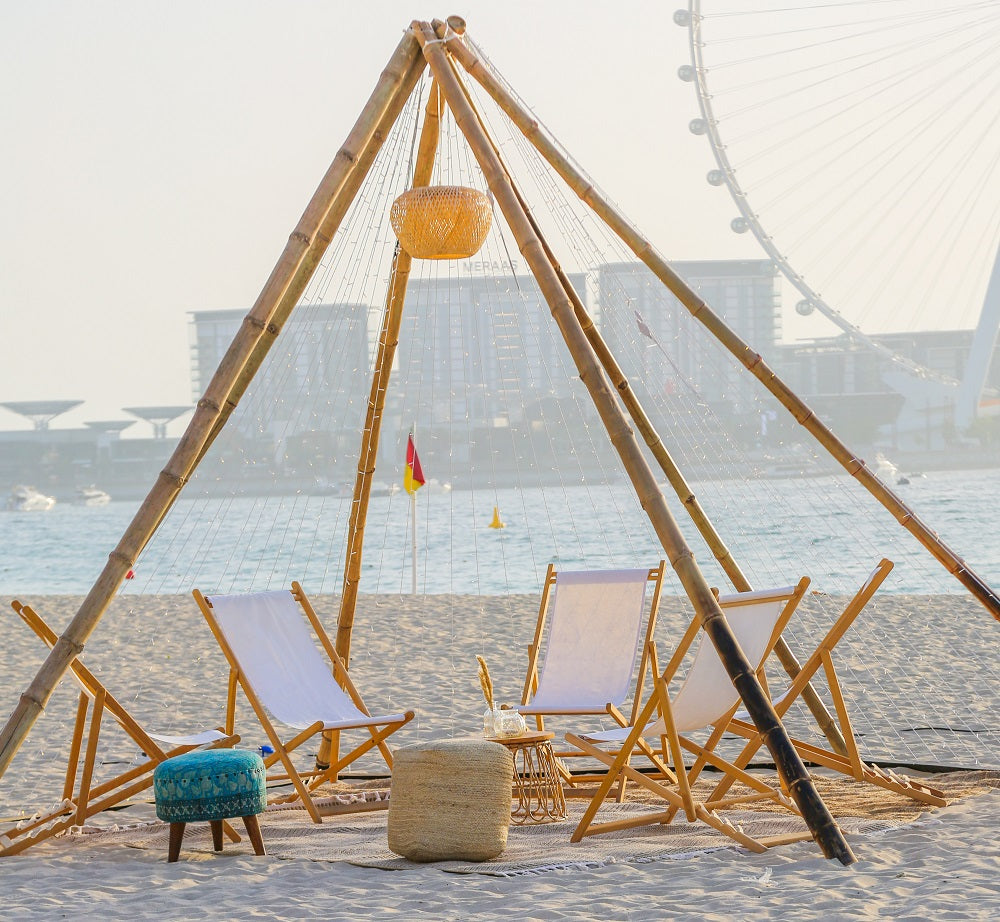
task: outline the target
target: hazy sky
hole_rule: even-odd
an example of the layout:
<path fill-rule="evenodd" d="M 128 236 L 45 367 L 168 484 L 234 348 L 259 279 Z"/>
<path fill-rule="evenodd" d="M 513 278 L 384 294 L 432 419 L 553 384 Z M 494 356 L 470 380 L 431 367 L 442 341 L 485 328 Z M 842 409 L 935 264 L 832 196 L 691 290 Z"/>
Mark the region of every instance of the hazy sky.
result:
<path fill-rule="evenodd" d="M 201 2 L 1 1 L 0 6 L 0 116 L 4 129 L 0 158 L 4 208 L 0 209 L 0 301 L 5 349 L 0 367 L 0 400 L 83 399 L 86 405 L 59 419 L 57 426 L 121 417 L 122 405 L 190 403 L 188 313 L 195 310 L 246 308 L 253 302 L 319 179 L 341 145 L 409 21 L 460 12 L 492 60 L 578 160 L 670 258 L 759 255 L 750 242 L 726 231 L 734 210 L 725 193 L 703 183 L 711 161 L 708 146 L 686 130 L 697 110 L 692 90 L 676 78 L 677 67 L 687 61 L 686 32 L 671 21 L 675 4 L 652 1 L 612 4 L 595 0 L 464 2 L 459 9 L 421 9 L 408 2 L 349 3 L 332 0 Z M 0 429 L 27 425 L 0 409 Z"/>

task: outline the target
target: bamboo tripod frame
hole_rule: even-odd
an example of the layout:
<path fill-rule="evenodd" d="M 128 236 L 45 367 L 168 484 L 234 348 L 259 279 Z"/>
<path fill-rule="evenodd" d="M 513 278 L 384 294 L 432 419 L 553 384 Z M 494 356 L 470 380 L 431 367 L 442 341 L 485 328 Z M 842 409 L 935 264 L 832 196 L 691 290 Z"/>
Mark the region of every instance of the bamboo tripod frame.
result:
<path fill-rule="evenodd" d="M 614 445 L 670 559 L 782 774 L 826 854 L 846 863 L 854 858 L 815 792 L 757 680 L 733 643 L 728 626 L 681 536 L 614 394 L 619 394 L 671 482 L 738 590 L 749 586 L 674 465 L 637 401 L 632 401 L 593 326 L 568 291 L 565 280 L 531 222 L 466 97 L 454 70 L 455 60 L 481 84 L 556 171 L 684 304 L 881 503 L 999 619 L 1000 603 L 992 590 L 927 528 L 915 515 L 827 430 L 746 344 L 736 337 L 679 278 L 653 248 L 542 133 L 537 123 L 461 41 L 462 25 L 415 23 L 402 39 L 352 131 L 302 217 L 258 299 L 219 367 L 174 453 L 86 599 L 0 733 L 0 772 L 2 776 L 58 682 L 80 652 L 121 582 L 237 404 L 306 285 L 426 63 L 456 117 L 543 292 Z M 354 500 L 351 543 L 360 553 L 385 391 L 375 383 Z M 380 344 L 385 386 L 396 345 L 410 259 L 397 253 Z M 336 648 L 348 662 L 361 556 L 354 557 L 345 570 L 345 597 L 349 586 L 352 597 L 341 610 Z M 433 156 L 426 121 L 429 155 L 422 136 L 418 166 Z"/>

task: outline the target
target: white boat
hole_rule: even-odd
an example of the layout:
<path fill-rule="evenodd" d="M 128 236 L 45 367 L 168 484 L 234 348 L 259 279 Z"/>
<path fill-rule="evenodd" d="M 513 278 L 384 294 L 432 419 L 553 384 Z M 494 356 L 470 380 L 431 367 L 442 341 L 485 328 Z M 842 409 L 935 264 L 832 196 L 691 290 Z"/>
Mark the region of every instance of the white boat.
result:
<path fill-rule="evenodd" d="M 875 456 L 875 463 L 874 472 L 884 483 L 904 485 L 909 483 L 908 478 L 902 475 L 898 467 L 881 452 L 877 452 Z"/>
<path fill-rule="evenodd" d="M 42 493 L 32 486 L 22 485 L 14 485 L 7 500 L 7 509 L 11 511 L 49 511 L 56 503 L 55 498 Z"/>
<path fill-rule="evenodd" d="M 111 499 L 110 494 L 92 485 L 79 488 L 77 492 L 76 504 L 91 507 L 95 507 L 107 505 Z"/>

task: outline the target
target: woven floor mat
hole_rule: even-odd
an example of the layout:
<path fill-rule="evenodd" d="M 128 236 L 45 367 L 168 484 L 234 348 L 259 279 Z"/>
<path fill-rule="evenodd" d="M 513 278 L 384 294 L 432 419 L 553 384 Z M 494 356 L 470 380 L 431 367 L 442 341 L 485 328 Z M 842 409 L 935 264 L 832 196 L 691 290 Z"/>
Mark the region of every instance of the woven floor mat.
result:
<path fill-rule="evenodd" d="M 456 861 L 433 863 L 433 867 L 452 873 L 510 876 L 618 863 L 685 858 L 736 845 L 731 840 L 703 824 L 676 820 L 668 826 L 653 825 L 590 837 L 575 845 L 568 840 L 587 802 L 583 800 L 569 800 L 570 818 L 560 823 L 510 828 L 506 851 L 494 861 L 475 863 Z M 388 852 L 386 831 L 387 813 L 382 811 L 330 817 L 321 825 L 312 824 L 303 810 L 284 810 L 263 813 L 260 818 L 265 847 L 270 858 L 338 862 L 392 870 L 424 867 Z M 818 779 L 820 792 L 847 836 L 869 834 L 902 825 L 919 817 L 927 808 L 898 795 L 842 779 Z M 160 852 L 166 860 L 169 826 L 158 822 L 68 836 L 53 843 L 64 847 L 86 849 L 123 846 Z M 728 811 L 725 817 L 755 838 L 803 832 L 805 823 L 788 813 L 775 814 L 758 810 Z M 1000 772 L 959 772 L 927 777 L 926 782 L 944 791 L 950 801 L 1000 788 Z M 246 835 L 238 845 L 226 840 L 223 857 L 213 854 L 208 823 L 187 826 L 180 860 L 225 860 L 226 856 L 254 854 Z M 602 821 L 626 818 L 651 810 L 648 803 L 628 802 L 603 806 L 598 817 Z M 235 827 L 242 833 L 238 819 Z"/>

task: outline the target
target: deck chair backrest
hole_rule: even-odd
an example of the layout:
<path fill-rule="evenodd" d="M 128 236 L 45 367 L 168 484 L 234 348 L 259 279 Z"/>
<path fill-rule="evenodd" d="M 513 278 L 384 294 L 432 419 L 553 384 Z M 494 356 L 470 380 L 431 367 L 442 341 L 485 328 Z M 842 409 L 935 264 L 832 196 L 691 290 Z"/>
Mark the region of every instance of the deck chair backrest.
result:
<path fill-rule="evenodd" d="M 739 700 L 738 694 L 711 640 L 700 630 L 699 644 L 683 684 L 671 701 L 674 719 L 678 731 L 683 733 L 711 725 L 723 718 Z M 797 586 L 719 597 L 719 603 L 742 651 L 753 666 L 758 669 L 772 648 L 786 607 L 798 595 Z"/>
<path fill-rule="evenodd" d="M 333 678 L 330 665 L 319 653 L 301 608 L 290 591 L 282 590 L 238 595 L 212 595 L 209 600 L 215 619 L 245 679 L 274 718 L 291 727 L 303 729 L 317 721 L 350 720 L 364 716 Z"/>
<path fill-rule="evenodd" d="M 650 572 L 647 568 L 622 570 L 562 571 L 557 574 L 544 658 L 538 688 L 531 701 L 531 709 L 571 712 L 575 709 L 602 709 L 609 703 L 620 706 L 630 691 L 642 626 L 647 582 Z"/>

